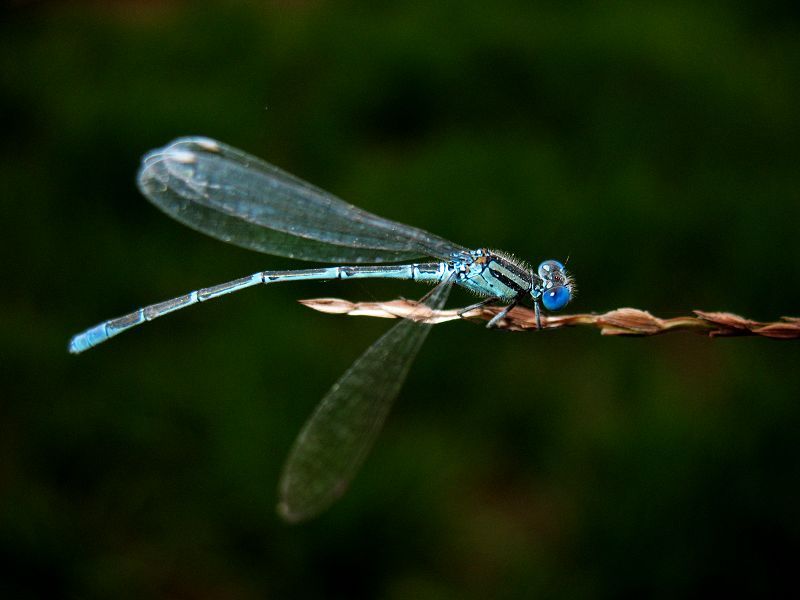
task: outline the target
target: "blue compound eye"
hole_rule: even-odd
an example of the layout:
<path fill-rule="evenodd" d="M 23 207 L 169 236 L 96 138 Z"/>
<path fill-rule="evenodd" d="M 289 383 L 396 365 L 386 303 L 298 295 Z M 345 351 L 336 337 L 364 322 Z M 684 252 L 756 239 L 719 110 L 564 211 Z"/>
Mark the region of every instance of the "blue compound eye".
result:
<path fill-rule="evenodd" d="M 552 274 L 555 272 L 564 272 L 564 265 L 560 262 L 556 260 L 551 260 L 544 261 L 539 265 L 538 269 L 538 273 L 540 277 L 547 280 L 551 278 Z"/>
<path fill-rule="evenodd" d="M 542 302 L 545 308 L 550 311 L 558 311 L 568 304 L 571 299 L 571 291 L 565 286 L 556 286 L 545 291 L 542 296 Z"/>

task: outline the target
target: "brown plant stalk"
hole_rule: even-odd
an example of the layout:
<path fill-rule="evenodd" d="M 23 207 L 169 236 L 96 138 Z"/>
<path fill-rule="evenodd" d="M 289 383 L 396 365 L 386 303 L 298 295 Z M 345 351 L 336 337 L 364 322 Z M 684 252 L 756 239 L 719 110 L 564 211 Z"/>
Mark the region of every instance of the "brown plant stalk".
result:
<path fill-rule="evenodd" d="M 776 339 L 800 339 L 800 317 L 782 317 L 780 321 L 766 322 L 755 321 L 730 313 L 693 310 L 694 315 L 664 319 L 656 317 L 646 311 L 632 308 L 621 308 L 601 314 L 541 315 L 542 329 L 554 329 L 577 326 L 597 327 L 602 335 L 647 336 L 677 331 L 689 331 L 714 337 L 725 336 L 761 336 Z M 384 318 L 408 318 L 418 321 L 433 324 L 462 319 L 473 321 L 488 321 L 500 311 L 503 307 L 481 307 L 459 315 L 460 309 L 433 310 L 416 302 L 402 299 L 385 302 L 355 302 L 334 298 L 319 298 L 299 301 L 304 305 L 320 312 Z M 499 329 L 514 331 L 537 330 L 534 310 L 517 306 L 495 326 Z"/>

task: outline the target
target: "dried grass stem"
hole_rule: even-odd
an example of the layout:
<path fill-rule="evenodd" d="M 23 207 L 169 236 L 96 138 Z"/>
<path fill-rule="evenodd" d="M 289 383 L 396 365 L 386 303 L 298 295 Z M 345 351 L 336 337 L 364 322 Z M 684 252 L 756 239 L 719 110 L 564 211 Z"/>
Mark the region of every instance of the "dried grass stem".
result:
<path fill-rule="evenodd" d="M 786 317 L 774 322 L 758 322 L 731 313 L 694 310 L 694 315 L 663 319 L 657 317 L 646 311 L 633 308 L 621 308 L 601 314 L 542 315 L 542 328 L 549 329 L 578 326 L 597 327 L 602 335 L 648 336 L 677 331 L 689 331 L 713 337 L 726 336 L 749 336 L 753 335 L 777 339 L 800 339 L 800 318 Z M 304 305 L 321 312 L 383 318 L 408 318 L 427 323 L 440 323 L 453 320 L 488 321 L 502 309 L 501 307 L 486 307 L 475 309 L 461 316 L 458 309 L 435 311 L 416 302 L 402 299 L 385 302 L 355 302 L 334 298 L 319 298 L 299 301 Z M 536 330 L 534 310 L 517 307 L 497 324 L 497 328 L 513 331 Z"/>

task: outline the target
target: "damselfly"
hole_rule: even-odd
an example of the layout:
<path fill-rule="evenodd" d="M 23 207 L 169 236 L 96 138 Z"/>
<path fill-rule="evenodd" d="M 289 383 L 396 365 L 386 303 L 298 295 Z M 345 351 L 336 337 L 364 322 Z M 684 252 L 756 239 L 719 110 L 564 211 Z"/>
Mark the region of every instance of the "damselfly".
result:
<path fill-rule="evenodd" d="M 540 304 L 552 312 L 563 308 L 572 298 L 573 282 L 561 262 L 546 259 L 536 270 L 505 253 L 485 248 L 471 250 L 425 231 L 370 214 L 255 157 L 208 138 L 186 136 L 145 155 L 138 176 L 139 189 L 151 202 L 176 220 L 223 241 L 269 254 L 330 263 L 356 263 L 351 265 L 286 271 L 265 271 L 186 294 L 101 323 L 71 338 L 69 351 L 77 354 L 137 325 L 182 308 L 256 285 L 301 280 L 342 280 L 372 278 L 403 279 L 437 284 L 421 302 L 429 309 L 442 309 L 452 284 L 458 284 L 484 298 L 463 311 L 489 304 L 506 305 L 487 325 L 494 326 L 519 302 L 534 305 L 538 325 Z M 301 431 L 286 462 L 279 487 L 279 513 L 289 521 L 299 521 L 318 514 L 343 493 L 365 459 L 406 376 L 411 364 L 431 326 L 405 318 L 374 343 L 330 389 Z M 436 258 L 433 262 L 387 265 L 421 256 Z"/>

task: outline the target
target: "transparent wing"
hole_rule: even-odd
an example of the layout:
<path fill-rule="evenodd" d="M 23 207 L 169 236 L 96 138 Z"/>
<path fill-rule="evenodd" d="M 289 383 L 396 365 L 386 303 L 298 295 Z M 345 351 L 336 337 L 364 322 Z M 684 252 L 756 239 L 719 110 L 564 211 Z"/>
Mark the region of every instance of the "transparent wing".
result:
<path fill-rule="evenodd" d="M 463 247 L 420 229 L 382 218 L 351 205 L 255 157 L 211 139 L 199 137 L 187 137 L 175 140 L 163 148 L 152 151 L 144 157 L 138 176 L 139 188 L 145 196 L 164 212 L 186 225 L 223 241 L 269 254 L 326 262 L 392 262 L 420 256 L 433 256 L 444 260 Z"/>
<path fill-rule="evenodd" d="M 316 516 L 343 494 L 369 452 L 406 377 L 411 364 L 432 326 L 404 319 L 373 344 L 331 388 L 302 429 L 287 459 L 279 486 L 278 512 L 286 521 L 297 522 Z M 449 281 L 438 285 L 423 303 L 434 309 L 442 309 L 451 288 Z"/>

